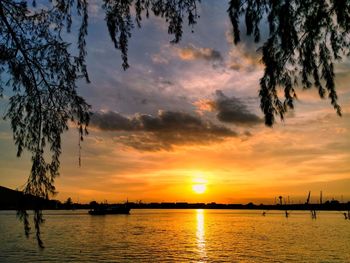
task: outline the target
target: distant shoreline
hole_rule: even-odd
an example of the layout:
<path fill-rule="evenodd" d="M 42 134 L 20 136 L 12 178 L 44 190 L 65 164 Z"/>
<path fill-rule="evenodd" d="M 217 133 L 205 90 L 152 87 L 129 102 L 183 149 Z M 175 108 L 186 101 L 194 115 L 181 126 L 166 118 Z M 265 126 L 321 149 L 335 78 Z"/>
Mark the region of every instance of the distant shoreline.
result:
<path fill-rule="evenodd" d="M 320 211 L 350 211 L 350 203 L 330 203 L 319 205 L 321 204 L 302 204 L 280 205 L 273 205 L 237 204 L 216 204 L 208 203 L 210 204 L 196 203 L 181 204 L 175 203 L 166 203 L 138 204 L 132 203 L 122 204 L 118 204 L 102 204 L 105 206 L 123 206 L 127 205 L 131 209 L 157 209 L 161 210 L 168 209 L 173 210 L 186 209 L 190 210 L 191 209 L 222 210 L 254 210 L 267 211 L 271 210 L 282 211 L 313 211 L 311 210 Z M 26 207 L 8 206 L 0 206 L 0 211 L 9 210 L 16 210 L 20 209 L 31 210 L 35 209 L 46 210 L 84 210 L 93 209 L 94 207 L 88 204 L 79 204 L 75 203 L 68 206 L 66 204 L 62 204 L 58 206 L 46 205 L 41 204 L 39 207 L 36 207 L 34 203 Z M 51 205 L 53 203 L 50 201 Z"/>
<path fill-rule="evenodd" d="M 25 195 L 21 192 L 0 186 L 0 210 L 31 210 L 35 209 L 44 210 L 57 210 L 92 209 L 103 206 L 127 206 L 132 209 L 216 209 L 229 210 L 227 209 L 236 210 L 240 209 L 255 210 L 295 210 L 340 211 L 350 211 L 350 201 L 346 203 L 341 203 L 336 200 L 328 200 L 321 204 L 278 204 L 270 205 L 247 203 L 249 204 L 222 204 L 213 202 L 209 203 L 191 203 L 183 202 L 139 203 L 131 202 L 115 204 L 98 203 L 94 200 L 88 204 L 73 203 L 72 201 L 63 203 L 57 200 L 48 200 L 30 195 Z"/>

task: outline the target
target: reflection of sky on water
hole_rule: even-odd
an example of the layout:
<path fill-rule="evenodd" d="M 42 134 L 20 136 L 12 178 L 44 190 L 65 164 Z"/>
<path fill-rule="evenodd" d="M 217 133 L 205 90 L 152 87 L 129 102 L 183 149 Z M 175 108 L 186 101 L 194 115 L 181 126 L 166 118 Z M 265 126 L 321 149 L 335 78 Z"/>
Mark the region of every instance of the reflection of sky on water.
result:
<path fill-rule="evenodd" d="M 197 228 L 196 235 L 197 243 L 197 247 L 199 254 L 200 258 L 202 259 L 206 258 L 206 245 L 205 236 L 204 217 L 204 210 L 202 209 L 198 209 L 196 210 L 197 216 Z"/>
<path fill-rule="evenodd" d="M 349 246 L 350 242 L 349 220 L 344 220 L 344 215 L 336 211 L 323 211 L 318 215 L 317 220 L 312 220 L 309 214 L 304 211 L 294 211 L 289 219 L 285 220 L 283 213 L 279 211 L 269 212 L 264 218 L 258 211 L 238 210 L 167 210 L 133 209 L 130 216 L 116 215 L 110 215 L 98 217 L 89 216 L 81 211 L 45 211 L 45 223 L 43 227 L 43 237 L 46 248 L 39 252 L 33 235 L 30 239 L 24 239 L 22 222 L 13 219 L 17 216 L 15 211 L 0 211 L 0 262 L 19 262 L 23 263 L 42 262 L 158 262 L 291 262 L 350 262 Z"/>

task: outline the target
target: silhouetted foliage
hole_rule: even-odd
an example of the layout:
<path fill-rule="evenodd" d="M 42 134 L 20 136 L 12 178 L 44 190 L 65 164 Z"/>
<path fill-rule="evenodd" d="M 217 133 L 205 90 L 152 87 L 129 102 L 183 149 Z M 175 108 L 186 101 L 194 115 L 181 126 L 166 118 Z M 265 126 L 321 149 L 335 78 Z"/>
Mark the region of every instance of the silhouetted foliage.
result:
<path fill-rule="evenodd" d="M 41 208 L 38 207 L 33 210 L 34 215 L 33 219 L 34 223 L 35 232 L 37 243 L 40 248 L 44 248 L 44 244 L 41 238 L 41 226 L 44 222 L 44 220 Z M 17 217 L 22 221 L 24 226 L 24 230 L 26 238 L 29 238 L 31 229 L 29 221 L 29 215 L 26 209 L 20 207 L 17 211 Z"/>
<path fill-rule="evenodd" d="M 32 153 L 32 169 L 24 192 L 45 198 L 54 193 L 55 189 L 53 183 L 55 178 L 59 173 L 59 158 L 61 151 L 61 134 L 68 129 L 68 121 L 76 122 L 81 136 L 89 120 L 89 107 L 82 98 L 76 94 L 76 81 L 83 77 L 88 80 L 85 62 L 85 44 L 84 37 L 87 25 L 86 1 L 79 1 L 78 9 L 85 13 L 79 35 L 79 56 L 73 56 L 68 49 L 69 44 L 64 42 L 61 37 L 61 32 L 64 26 L 69 30 L 71 23 L 70 8 L 65 1 L 56 1 L 54 8 L 47 10 L 41 10 L 37 12 L 30 12 L 25 2 L 0 1 L 0 39 L 1 55 L 0 59 L 1 71 L 1 84 L 12 87 L 13 94 L 9 101 L 9 107 L 5 118 L 10 119 L 17 151 L 17 156 L 21 155 L 24 148 Z M 44 152 L 48 148 L 52 154 L 50 162 L 46 160 Z"/>
<path fill-rule="evenodd" d="M 71 198 L 69 197 L 64 204 L 68 205 L 72 205 L 73 203 Z"/>
<path fill-rule="evenodd" d="M 134 27 L 134 20 L 139 28 L 141 27 L 142 15 L 144 13 L 148 17 L 151 10 L 155 16 L 159 16 L 165 19 L 168 24 L 168 33 L 175 36 L 171 43 L 178 43 L 181 39 L 183 31 L 182 26 L 185 17 L 187 17 L 188 25 L 191 26 L 195 25 L 198 17 L 197 10 L 197 3 L 201 2 L 198 0 L 174 0 L 170 1 L 164 0 L 104 0 L 104 4 L 103 7 L 106 13 L 106 20 L 108 29 L 112 40 L 116 48 L 120 50 L 122 54 L 123 66 L 124 70 L 129 67 L 127 55 L 128 47 L 128 40 L 131 36 L 131 32 Z M 135 10 L 135 19 L 133 19 L 131 10 L 134 6 Z"/>
<path fill-rule="evenodd" d="M 4 87 L 11 87 L 12 89 L 9 105 L 5 118 L 10 120 L 13 132 L 14 141 L 17 146 L 17 156 L 21 155 L 24 149 L 31 152 L 32 168 L 23 193 L 46 198 L 55 193 L 54 180 L 59 174 L 59 157 L 61 153 L 61 135 L 68 127 L 69 120 L 76 123 L 82 141 L 85 128 L 89 121 L 89 105 L 76 92 L 76 81 L 82 77 L 89 81 L 85 63 L 86 52 L 84 39 L 87 32 L 87 0 L 68 1 L 60 0 L 53 1 L 48 8 L 37 9 L 28 7 L 26 1 L 0 0 L 0 96 Z M 69 32 L 72 21 L 71 10 L 76 1 L 76 8 L 82 19 L 77 45 L 80 53 L 74 57 L 69 50 L 69 44 L 64 41 L 61 36 L 61 32 L 65 27 Z M 41 211 L 37 210 L 34 214 L 36 233 L 39 246 L 42 246 L 40 238 L 40 225 L 42 221 Z M 22 217 L 25 225 L 29 222 L 24 213 Z M 47 151 L 51 152 L 51 159 L 48 158 Z M 24 226 L 27 234 L 29 228 Z"/>
<path fill-rule="evenodd" d="M 29 216 L 27 211 L 22 209 L 18 209 L 20 210 L 17 210 L 17 217 L 23 222 L 24 226 L 25 236 L 28 238 L 30 234 L 30 229 Z"/>
<path fill-rule="evenodd" d="M 295 87 L 300 86 L 307 90 L 313 86 L 317 89 L 321 98 L 328 96 L 338 115 L 341 115 L 341 108 L 338 103 L 334 79 L 334 62 L 341 59 L 345 56 L 349 56 L 350 40 L 350 2 L 338 0 L 321 1 L 303 0 L 289 0 L 275 1 L 261 0 L 257 1 L 251 0 L 231 0 L 228 11 L 233 27 L 234 43 L 238 43 L 240 39 L 239 20 L 241 16 L 245 15 L 246 32 L 248 36 L 253 34 L 256 42 L 260 41 L 260 24 L 266 20 L 269 28 L 269 36 L 261 48 L 262 54 L 262 61 L 265 67 L 264 75 L 260 80 L 260 89 L 259 93 L 261 104 L 261 108 L 265 116 L 265 125 L 272 126 L 275 121 L 275 115 L 279 115 L 282 120 L 288 109 L 294 109 L 294 102 L 297 97 Z M 284 91 L 284 101 L 278 96 L 278 87 L 282 87 Z"/>

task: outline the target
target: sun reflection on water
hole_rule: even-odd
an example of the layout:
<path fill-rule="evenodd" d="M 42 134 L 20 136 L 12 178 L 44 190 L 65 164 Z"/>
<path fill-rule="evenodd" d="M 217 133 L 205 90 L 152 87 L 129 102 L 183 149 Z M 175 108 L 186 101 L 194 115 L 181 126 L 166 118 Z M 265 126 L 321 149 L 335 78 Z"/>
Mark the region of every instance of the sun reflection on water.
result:
<path fill-rule="evenodd" d="M 204 216 L 204 210 L 202 209 L 198 209 L 196 210 L 197 218 L 197 229 L 196 233 L 197 245 L 198 252 L 201 259 L 205 259 L 206 257 L 206 244 L 205 235 Z"/>

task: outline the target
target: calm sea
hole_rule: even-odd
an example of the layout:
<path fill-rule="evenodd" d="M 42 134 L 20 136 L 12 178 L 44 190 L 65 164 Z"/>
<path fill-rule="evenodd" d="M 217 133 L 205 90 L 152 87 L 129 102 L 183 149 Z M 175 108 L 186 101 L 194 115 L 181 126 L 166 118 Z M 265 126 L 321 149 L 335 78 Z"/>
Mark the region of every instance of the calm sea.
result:
<path fill-rule="evenodd" d="M 262 211 L 238 210 L 146 210 L 132 210 L 130 215 L 89 216 L 86 211 L 44 211 L 46 221 L 42 229 L 42 235 L 46 248 L 42 250 L 38 249 L 33 234 L 29 239 L 25 238 L 22 224 L 17 220 L 14 211 L 0 211 L 0 262 L 350 262 L 350 220 L 345 220 L 341 212 L 319 212 L 316 220 L 311 219 L 309 212 L 291 212 L 289 218 L 285 218 L 282 211 L 267 211 L 266 216 L 262 216 Z"/>

